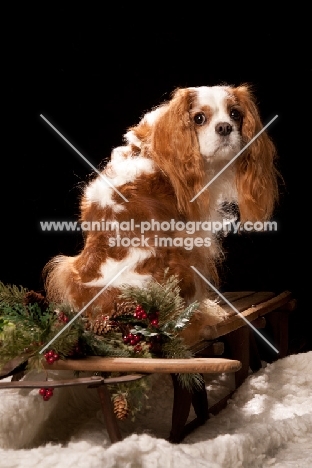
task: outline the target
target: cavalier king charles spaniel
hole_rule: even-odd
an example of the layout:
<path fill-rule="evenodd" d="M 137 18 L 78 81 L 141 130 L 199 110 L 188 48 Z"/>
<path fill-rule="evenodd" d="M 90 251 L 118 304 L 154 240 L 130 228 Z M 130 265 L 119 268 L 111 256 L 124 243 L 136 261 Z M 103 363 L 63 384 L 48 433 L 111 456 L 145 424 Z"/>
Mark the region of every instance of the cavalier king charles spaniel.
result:
<path fill-rule="evenodd" d="M 58 256 L 51 260 L 45 268 L 47 297 L 52 301 L 69 303 L 78 312 L 97 295 L 85 313 L 97 306 L 103 315 L 111 315 L 123 284 L 143 287 L 152 278 L 162 282 L 166 268 L 169 275 L 177 275 L 180 281 L 181 295 L 187 303 L 197 300 L 201 305 L 189 328 L 187 339 L 189 343 L 199 340 L 201 329 L 211 326 L 224 319 L 221 308 L 211 299 L 207 283 L 190 267 L 194 266 L 211 283 L 218 285 L 218 265 L 222 257 L 220 234 L 209 230 L 210 226 L 230 216 L 229 207 L 234 207 L 242 222 L 265 221 L 271 216 L 278 195 L 277 184 L 277 172 L 274 165 L 275 148 L 266 132 L 262 132 L 245 150 L 241 151 L 263 128 L 254 98 L 248 84 L 236 87 L 228 86 L 198 87 L 177 89 L 170 100 L 145 115 L 137 126 L 131 127 L 125 136 L 125 145 L 114 149 L 105 169 L 86 185 L 81 201 L 81 225 L 86 235 L 83 249 L 76 257 Z"/>

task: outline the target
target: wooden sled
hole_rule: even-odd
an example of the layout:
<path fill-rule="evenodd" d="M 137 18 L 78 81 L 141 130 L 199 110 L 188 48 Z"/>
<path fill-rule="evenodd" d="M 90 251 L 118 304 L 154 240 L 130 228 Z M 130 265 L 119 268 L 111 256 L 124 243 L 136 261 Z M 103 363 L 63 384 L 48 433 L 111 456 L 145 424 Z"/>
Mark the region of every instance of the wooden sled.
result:
<path fill-rule="evenodd" d="M 179 384 L 177 374 L 194 372 L 202 374 L 235 373 L 235 388 L 239 387 L 248 375 L 250 369 L 256 371 L 261 368 L 261 352 L 258 345 L 259 337 L 255 336 L 254 328 L 266 330 L 278 352 L 271 360 L 286 356 L 288 352 L 288 315 L 295 307 L 295 302 L 290 292 L 286 291 L 278 295 L 270 292 L 246 292 L 224 293 L 225 298 L 244 316 L 245 320 L 239 315 L 224 301 L 220 301 L 220 306 L 229 313 L 229 318 L 212 329 L 204 330 L 200 340 L 192 347 L 196 357 L 192 359 L 168 359 L 116 358 L 91 356 L 83 359 L 69 359 L 62 361 L 57 361 L 51 365 L 44 362 L 46 368 L 52 370 L 62 370 L 104 372 L 128 372 L 133 374 L 112 378 L 96 376 L 88 378 L 76 378 L 65 380 L 37 382 L 33 381 L 20 381 L 13 375 L 11 382 L 0 382 L 0 388 L 42 388 L 84 385 L 98 390 L 107 430 L 112 443 L 122 440 L 107 385 L 143 378 L 144 374 L 161 373 L 170 373 L 173 381 L 174 395 L 172 418 L 172 427 L 168 440 L 173 443 L 180 443 L 187 434 L 206 422 L 210 414 L 217 414 L 226 404 L 232 392 L 215 405 L 209 408 L 205 386 L 190 393 Z M 190 410 L 192 404 L 196 415 L 194 420 L 186 424 Z M 0 374 L 0 379 L 8 375 L 8 369 L 3 368 Z M 252 329 L 247 323 L 253 324 Z M 19 364 L 17 359 L 16 364 L 17 369 Z"/>

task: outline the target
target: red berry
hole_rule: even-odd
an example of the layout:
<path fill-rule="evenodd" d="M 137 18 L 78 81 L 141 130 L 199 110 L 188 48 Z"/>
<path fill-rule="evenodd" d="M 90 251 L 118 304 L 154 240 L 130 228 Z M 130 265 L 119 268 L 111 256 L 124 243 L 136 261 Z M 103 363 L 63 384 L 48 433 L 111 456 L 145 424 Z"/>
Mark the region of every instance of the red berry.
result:
<path fill-rule="evenodd" d="M 50 398 L 51 397 L 53 396 L 53 390 L 50 388 L 46 390 L 45 396 Z"/>
<path fill-rule="evenodd" d="M 137 342 L 136 339 L 134 339 L 134 338 L 130 340 L 130 345 L 132 345 L 132 346 L 136 345 Z"/>
<path fill-rule="evenodd" d="M 44 355 L 44 356 L 46 360 L 50 357 L 48 352 L 47 351 Z"/>
<path fill-rule="evenodd" d="M 141 339 L 140 335 L 135 335 L 134 341 L 135 340 L 137 342 L 139 342 Z"/>
<path fill-rule="evenodd" d="M 136 352 L 140 352 L 142 350 L 142 346 L 138 344 L 134 347 L 134 351 Z"/>
<path fill-rule="evenodd" d="M 62 319 L 62 320 L 64 323 L 68 323 L 69 319 L 68 317 L 64 315 Z"/>
<path fill-rule="evenodd" d="M 42 396 L 44 396 L 46 393 L 46 389 L 44 388 L 40 388 L 39 390 L 39 394 Z"/>
<path fill-rule="evenodd" d="M 158 319 L 152 319 L 154 320 L 150 320 L 152 321 L 150 322 L 152 326 L 157 327 L 158 325 Z"/>
<path fill-rule="evenodd" d="M 130 341 L 130 337 L 129 339 L 128 335 L 124 336 L 123 339 L 124 343 L 128 343 Z"/>
<path fill-rule="evenodd" d="M 48 365 L 49 364 L 53 364 L 55 361 L 53 356 L 51 356 L 47 358 Z"/>
<path fill-rule="evenodd" d="M 54 353 L 54 352 L 55 351 L 51 350 L 47 353 L 49 357 L 53 357 Z"/>
<path fill-rule="evenodd" d="M 142 310 L 142 306 L 139 305 L 135 307 L 137 308 L 135 309 L 137 312 Z"/>
<path fill-rule="evenodd" d="M 48 401 L 51 397 L 52 396 L 43 395 L 43 399 L 44 401 Z"/>
<path fill-rule="evenodd" d="M 54 353 L 52 357 L 53 357 L 54 361 L 59 360 L 60 357 L 58 353 Z"/>
<path fill-rule="evenodd" d="M 142 319 L 146 319 L 148 317 L 146 312 L 143 312 L 141 316 Z"/>

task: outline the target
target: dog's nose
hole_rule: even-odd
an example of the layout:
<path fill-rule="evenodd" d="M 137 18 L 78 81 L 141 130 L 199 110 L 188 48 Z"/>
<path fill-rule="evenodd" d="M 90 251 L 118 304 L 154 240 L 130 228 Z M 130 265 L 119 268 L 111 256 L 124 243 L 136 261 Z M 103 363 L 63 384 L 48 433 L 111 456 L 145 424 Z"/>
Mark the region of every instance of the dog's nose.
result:
<path fill-rule="evenodd" d="M 220 122 L 216 124 L 215 129 L 216 133 L 217 133 L 220 135 L 225 136 L 230 134 L 232 130 L 232 126 L 227 122 Z"/>

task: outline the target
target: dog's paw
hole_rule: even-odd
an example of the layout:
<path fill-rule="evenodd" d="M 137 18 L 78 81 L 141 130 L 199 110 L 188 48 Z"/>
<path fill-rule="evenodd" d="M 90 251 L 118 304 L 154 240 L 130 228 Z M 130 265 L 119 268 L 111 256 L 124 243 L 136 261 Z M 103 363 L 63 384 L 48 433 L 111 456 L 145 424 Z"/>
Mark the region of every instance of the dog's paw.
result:
<path fill-rule="evenodd" d="M 206 299 L 201 302 L 198 310 L 194 314 L 190 321 L 189 325 L 182 331 L 180 335 L 188 346 L 191 346 L 204 339 L 209 340 L 209 330 L 211 330 L 211 335 L 215 328 L 218 324 L 225 321 L 228 317 L 228 313 L 223 310 L 217 302 L 209 299 Z"/>

